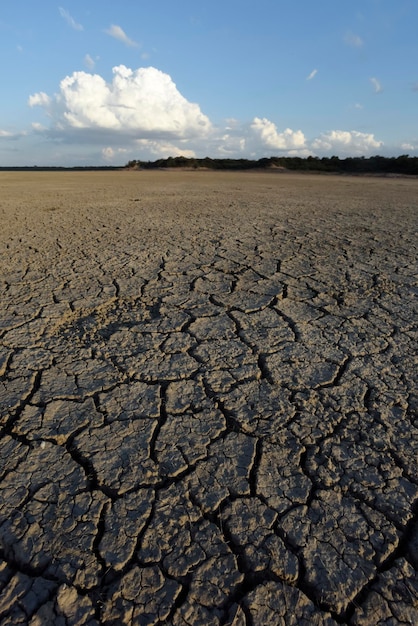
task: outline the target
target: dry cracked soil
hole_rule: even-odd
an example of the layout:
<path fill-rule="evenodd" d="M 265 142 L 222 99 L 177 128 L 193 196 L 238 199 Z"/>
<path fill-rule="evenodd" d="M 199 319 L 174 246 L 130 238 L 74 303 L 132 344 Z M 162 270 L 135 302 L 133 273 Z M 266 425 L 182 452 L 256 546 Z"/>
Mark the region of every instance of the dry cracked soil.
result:
<path fill-rule="evenodd" d="M 233 625 L 388 625 L 418 623 L 418 447 L 416 338 L 418 180 L 301 175 L 281 173 L 121 172 L 0 172 L 0 428 L 0 623 L 63 626 L 108 624 Z"/>

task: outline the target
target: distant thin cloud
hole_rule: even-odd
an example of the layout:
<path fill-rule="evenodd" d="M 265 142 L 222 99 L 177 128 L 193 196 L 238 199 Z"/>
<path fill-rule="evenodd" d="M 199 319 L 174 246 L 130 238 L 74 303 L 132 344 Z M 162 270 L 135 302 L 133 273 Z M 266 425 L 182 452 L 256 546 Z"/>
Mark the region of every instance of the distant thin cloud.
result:
<path fill-rule="evenodd" d="M 349 32 L 345 35 L 344 39 L 345 43 L 350 46 L 354 48 L 361 48 L 364 44 L 364 43 L 361 37 L 351 32 Z"/>
<path fill-rule="evenodd" d="M 114 159 L 117 155 L 125 154 L 129 151 L 128 150 L 124 148 L 120 148 L 114 149 L 110 146 L 103 148 L 101 152 L 102 158 L 107 161 L 110 161 Z"/>
<path fill-rule="evenodd" d="M 108 30 L 107 28 L 104 32 L 110 36 L 120 41 L 126 45 L 130 47 L 136 47 L 140 44 L 129 38 L 122 28 L 120 26 L 112 24 Z"/>
<path fill-rule="evenodd" d="M 84 62 L 87 67 L 91 70 L 94 69 L 95 65 L 95 62 L 93 58 L 88 54 L 86 54 L 84 58 Z"/>
<path fill-rule="evenodd" d="M 67 23 L 70 27 L 74 29 L 79 31 L 83 30 L 83 26 L 79 23 L 77 23 L 67 10 L 61 7 L 59 7 L 59 12 L 61 16 Z"/>
<path fill-rule="evenodd" d="M 309 81 L 313 79 L 316 75 L 319 72 L 317 71 L 319 70 L 315 69 L 307 76 L 306 80 Z"/>
<path fill-rule="evenodd" d="M 0 129 L 0 139 L 16 140 L 26 135 L 26 131 L 22 131 L 17 133 L 14 133 Z"/>
<path fill-rule="evenodd" d="M 33 130 L 36 132 L 43 132 L 47 130 L 47 128 L 43 125 L 42 124 L 37 122 L 33 122 L 31 125 Z"/>
<path fill-rule="evenodd" d="M 355 103 L 354 106 L 354 108 L 358 110 L 362 110 L 364 108 L 362 104 L 358 103 Z"/>
<path fill-rule="evenodd" d="M 369 79 L 373 87 L 376 94 L 382 93 L 383 89 L 381 85 L 381 84 L 377 78 L 373 77 Z"/>
<path fill-rule="evenodd" d="M 418 92 L 418 82 L 415 82 L 412 86 L 412 90 L 416 92 Z"/>

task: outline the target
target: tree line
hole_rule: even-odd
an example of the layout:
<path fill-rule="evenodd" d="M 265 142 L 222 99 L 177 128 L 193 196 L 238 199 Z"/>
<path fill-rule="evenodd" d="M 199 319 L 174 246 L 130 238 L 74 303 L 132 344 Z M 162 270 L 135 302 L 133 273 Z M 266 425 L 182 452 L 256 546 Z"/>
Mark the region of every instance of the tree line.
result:
<path fill-rule="evenodd" d="M 0 166 L 0 171 L 107 171 L 125 169 L 159 169 L 176 168 L 222 170 L 256 170 L 281 168 L 286 170 L 330 173 L 365 174 L 394 174 L 418 176 L 418 157 L 403 155 L 396 157 L 386 157 L 377 155 L 369 157 L 350 157 L 342 159 L 337 156 L 319 158 L 311 156 L 305 158 L 293 156 L 289 157 L 266 157 L 255 160 L 242 158 L 238 159 L 228 158 L 189 158 L 182 156 L 164 158 L 153 161 L 131 160 L 124 166 L 105 165 L 99 166 L 77 166 L 73 167 L 57 166 Z"/>
<path fill-rule="evenodd" d="M 365 174 L 389 174 L 418 175 L 418 157 L 411 157 L 407 154 L 396 157 L 386 157 L 377 155 L 370 157 L 350 157 L 342 159 L 337 156 L 319 158 L 311 156 L 305 158 L 299 157 L 276 157 L 262 158 L 258 160 L 245 159 L 219 158 L 189 158 L 182 156 L 170 157 L 153 161 L 130 160 L 125 167 L 135 169 L 188 168 L 194 169 L 231 170 L 267 169 L 282 168 L 287 170 L 332 173 Z"/>

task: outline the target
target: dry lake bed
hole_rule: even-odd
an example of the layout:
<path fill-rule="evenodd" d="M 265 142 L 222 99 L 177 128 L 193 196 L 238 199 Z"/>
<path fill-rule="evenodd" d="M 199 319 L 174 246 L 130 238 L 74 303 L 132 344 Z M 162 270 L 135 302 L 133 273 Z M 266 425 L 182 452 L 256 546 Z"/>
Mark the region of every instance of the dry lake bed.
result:
<path fill-rule="evenodd" d="M 145 171 L 121 172 L 0 172 L 0 623 L 40 625 L 154 624 L 193 625 L 389 625 L 418 623 L 418 477 L 417 312 L 418 180 L 265 173 Z"/>

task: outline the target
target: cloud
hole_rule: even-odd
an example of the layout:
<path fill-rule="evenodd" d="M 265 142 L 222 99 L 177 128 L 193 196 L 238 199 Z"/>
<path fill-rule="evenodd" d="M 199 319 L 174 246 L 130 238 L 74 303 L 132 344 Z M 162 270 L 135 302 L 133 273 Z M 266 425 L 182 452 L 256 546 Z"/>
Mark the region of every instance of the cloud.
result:
<path fill-rule="evenodd" d="M 229 125 L 228 131 L 212 142 L 213 150 L 212 154 L 216 149 L 219 156 L 229 157 L 258 158 L 275 155 L 294 156 L 306 157 L 311 155 L 322 156 L 337 155 L 341 157 L 370 155 L 383 147 L 383 142 L 376 139 L 373 134 L 368 134 L 357 131 L 332 130 L 309 140 L 301 130 L 294 131 L 288 128 L 283 131 L 279 131 L 275 123 L 265 118 L 254 118 L 253 122 L 248 125 L 243 124 L 233 127 Z"/>
<path fill-rule="evenodd" d="M 354 108 L 358 110 L 362 110 L 364 107 L 363 105 L 359 103 L 355 103 L 354 106 Z"/>
<path fill-rule="evenodd" d="M 117 158 L 117 162 L 121 163 L 121 155 L 126 156 L 128 150 L 124 148 L 117 148 L 115 149 L 110 146 L 106 146 L 108 147 L 103 148 L 101 152 L 102 158 L 107 161 L 111 162 L 116 160 Z"/>
<path fill-rule="evenodd" d="M 257 139 L 261 140 L 262 145 L 266 148 L 282 151 L 297 150 L 303 150 L 306 146 L 306 142 L 305 137 L 301 130 L 294 131 L 288 128 L 283 131 L 282 133 L 278 132 L 276 125 L 268 119 L 255 117 L 251 125 L 252 130 Z"/>
<path fill-rule="evenodd" d="M 23 131 L 16 133 L 12 133 L 12 132 L 1 129 L 0 130 L 0 140 L 4 139 L 9 140 L 16 140 L 28 134 L 24 131 Z"/>
<path fill-rule="evenodd" d="M 359 48 L 363 47 L 364 43 L 360 36 L 357 35 L 351 32 L 349 32 L 345 35 L 344 39 L 345 43 L 350 46 L 355 48 Z"/>
<path fill-rule="evenodd" d="M 133 69 L 120 65 L 114 68 L 109 82 L 97 73 L 78 71 L 66 76 L 60 83 L 56 93 L 51 96 L 43 92 L 34 93 L 27 99 L 30 107 L 39 106 L 47 115 L 46 126 L 34 120 L 32 124 L 32 133 L 72 150 L 70 144 L 76 146 L 81 155 L 88 147 L 89 155 L 96 155 L 96 159 L 118 164 L 133 159 L 151 159 L 172 156 L 203 157 L 258 158 L 275 155 L 298 156 L 361 156 L 379 153 L 383 145 L 374 135 L 352 130 L 331 130 L 316 137 L 307 138 L 302 130 L 280 129 L 273 120 L 255 116 L 251 122 L 245 123 L 231 117 L 216 127 L 195 103 L 188 101 L 179 91 L 169 75 L 153 67 Z M 0 138 L 11 139 L 9 131 L 0 131 Z"/>
<path fill-rule="evenodd" d="M 36 122 L 33 122 L 31 125 L 34 131 L 37 132 L 41 132 L 41 133 L 47 130 L 47 127 L 46 127 L 40 123 Z"/>
<path fill-rule="evenodd" d="M 324 155 L 331 154 L 335 154 L 339 156 L 361 156 L 369 154 L 383 146 L 383 142 L 376 140 L 373 134 L 369 134 L 356 131 L 350 131 L 334 130 L 327 133 L 323 133 L 317 138 L 311 142 L 310 146 L 314 151 Z"/>
<path fill-rule="evenodd" d="M 129 47 L 137 47 L 139 44 L 128 37 L 121 27 L 117 25 L 112 24 L 108 30 L 107 28 L 104 32 L 114 38 L 120 41 Z"/>
<path fill-rule="evenodd" d="M 402 150 L 413 151 L 414 151 L 417 149 L 413 144 L 409 143 L 402 143 L 401 146 Z"/>
<path fill-rule="evenodd" d="M 39 106 L 48 107 L 50 103 L 50 98 L 47 94 L 43 92 L 40 92 L 33 95 L 29 96 L 28 103 L 30 107 L 37 106 Z"/>
<path fill-rule="evenodd" d="M 29 96 L 29 106 L 39 105 L 45 109 L 51 120 L 51 133 L 68 139 L 76 133 L 78 141 L 92 141 L 95 137 L 99 142 L 111 134 L 123 137 L 126 141 L 145 138 L 152 139 L 179 139 L 205 136 L 211 128 L 211 122 L 201 111 L 197 104 L 189 102 L 178 90 L 170 76 L 152 67 L 133 70 L 122 65 L 113 68 L 113 80 L 107 83 L 100 75 L 77 71 L 61 80 L 59 92 L 51 98 L 42 92 Z"/>
<path fill-rule="evenodd" d="M 94 69 L 95 65 L 95 62 L 93 58 L 88 54 L 86 54 L 84 58 L 84 62 L 87 68 L 91 70 Z"/>
<path fill-rule="evenodd" d="M 176 144 L 162 140 L 155 140 L 142 139 L 134 141 L 136 142 L 128 148 L 108 145 L 101 149 L 100 158 L 109 164 L 114 164 L 119 165 L 127 162 L 131 159 L 144 159 L 155 160 L 159 158 L 166 158 L 170 157 L 183 156 L 187 158 L 192 158 L 196 156 L 195 151 L 187 148 L 180 142 Z"/>
<path fill-rule="evenodd" d="M 373 87 L 376 94 L 382 93 L 383 89 L 381 85 L 381 84 L 377 78 L 373 77 L 369 79 Z"/>
<path fill-rule="evenodd" d="M 185 145 L 176 145 L 172 143 L 163 141 L 154 141 L 143 139 L 136 142 L 139 149 L 160 158 L 167 158 L 170 156 L 174 157 L 179 156 L 184 156 L 188 158 L 192 158 L 196 156 L 195 151 L 187 148 Z"/>
<path fill-rule="evenodd" d="M 111 147 L 107 147 L 102 149 L 102 156 L 105 160 L 109 160 L 109 161 L 114 159 L 115 153 L 114 149 Z"/>
<path fill-rule="evenodd" d="M 309 81 L 313 79 L 316 75 L 318 71 L 319 70 L 315 69 L 307 76 L 306 80 Z"/>
<path fill-rule="evenodd" d="M 62 18 L 66 21 L 68 25 L 74 29 L 79 31 L 83 30 L 83 26 L 75 21 L 68 11 L 61 7 L 59 7 L 59 12 Z"/>

